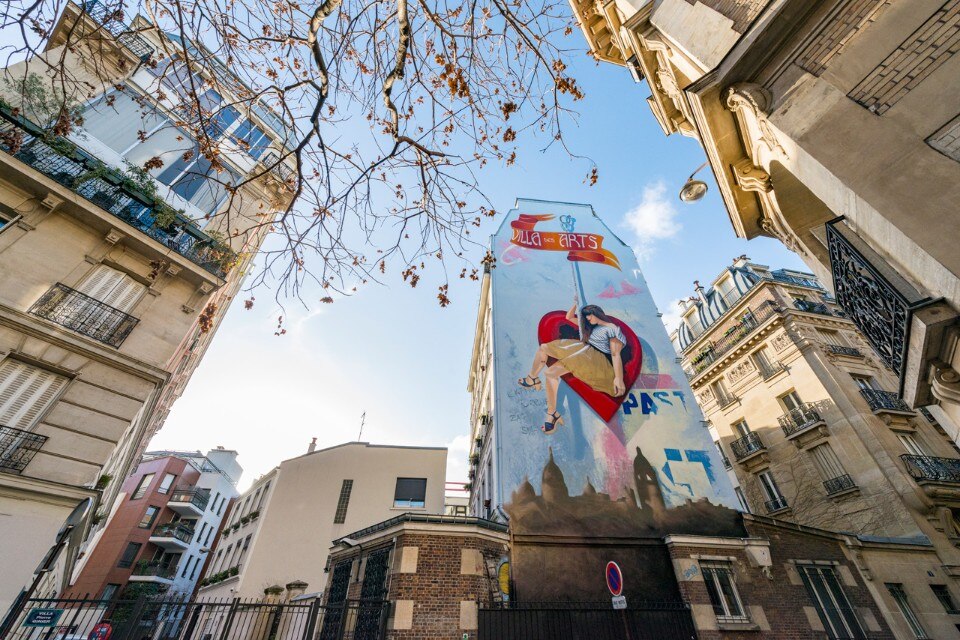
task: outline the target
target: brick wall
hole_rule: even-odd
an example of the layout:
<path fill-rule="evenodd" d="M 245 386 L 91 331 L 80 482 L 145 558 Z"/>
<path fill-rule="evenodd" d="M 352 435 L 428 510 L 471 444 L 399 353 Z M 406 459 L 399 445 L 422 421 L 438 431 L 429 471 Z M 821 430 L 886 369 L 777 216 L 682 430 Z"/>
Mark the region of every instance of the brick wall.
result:
<path fill-rule="evenodd" d="M 960 0 L 948 0 L 940 8 L 894 50 L 857 85 L 848 95 L 852 99 L 877 115 L 881 115 L 894 105 L 960 49 Z"/>
<path fill-rule="evenodd" d="M 770 0 L 686 0 L 690 4 L 700 3 L 708 6 L 732 21 L 734 30 L 739 33 L 744 33 L 749 24 Z"/>
<path fill-rule="evenodd" d="M 683 598 L 691 605 L 700 640 L 747 638 L 759 639 L 788 638 L 795 640 L 821 640 L 825 633 L 793 561 L 833 562 L 844 591 L 867 636 L 877 640 L 892 640 L 893 636 L 855 566 L 846 558 L 840 540 L 747 520 L 746 525 L 751 537 L 769 540 L 770 567 L 761 567 L 755 557 L 752 562 L 746 547 L 728 546 L 721 547 L 669 545 Z M 731 557 L 737 588 L 745 610 L 750 615 L 750 623 L 739 625 L 720 625 L 712 608 L 697 557 Z"/>
<path fill-rule="evenodd" d="M 801 52 L 796 61 L 801 68 L 816 76 L 820 76 L 833 58 L 837 56 L 851 39 L 870 25 L 875 20 L 882 9 L 889 5 L 889 0 L 848 0 L 831 18 L 824 28 L 818 32 Z"/>

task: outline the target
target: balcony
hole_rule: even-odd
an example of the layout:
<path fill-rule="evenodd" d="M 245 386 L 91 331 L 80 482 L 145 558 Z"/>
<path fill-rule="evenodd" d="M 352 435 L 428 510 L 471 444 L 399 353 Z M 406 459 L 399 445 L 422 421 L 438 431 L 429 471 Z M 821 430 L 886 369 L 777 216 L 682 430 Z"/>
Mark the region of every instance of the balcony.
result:
<path fill-rule="evenodd" d="M 177 488 L 171 494 L 167 506 L 172 510 L 182 516 L 196 518 L 201 517 L 208 505 L 210 498 L 210 489 L 181 488 Z"/>
<path fill-rule="evenodd" d="M 857 348 L 834 344 L 825 344 L 824 347 L 828 352 L 836 355 L 860 358 L 864 357 L 862 353 Z"/>
<path fill-rule="evenodd" d="M 829 316 L 833 315 L 829 309 L 825 304 L 802 300 L 794 300 L 793 304 L 796 309 L 803 312 Z"/>
<path fill-rule="evenodd" d="M 738 345 L 765 321 L 780 311 L 779 307 L 770 301 L 766 301 L 755 310 L 748 310 L 739 323 L 728 329 L 725 335 L 715 342 L 708 345 L 697 354 L 691 361 L 694 375 L 698 374 Z"/>
<path fill-rule="evenodd" d="M 786 370 L 786 367 L 778 361 L 771 364 L 767 364 L 759 367 L 759 372 L 763 380 L 768 380 L 774 376 Z"/>
<path fill-rule="evenodd" d="M 98 0 L 90 0 L 83 3 L 83 10 L 107 31 L 116 38 L 118 43 L 128 48 L 134 55 L 142 60 L 146 60 L 154 54 L 155 50 L 151 44 L 122 21 L 123 11 L 119 5 L 114 11 L 108 11 L 105 5 Z"/>
<path fill-rule="evenodd" d="M 926 494 L 938 505 L 953 508 L 960 507 L 960 459 L 923 456 L 905 454 L 900 456 L 908 473 L 923 489 Z"/>
<path fill-rule="evenodd" d="M 908 405 L 893 392 L 867 388 L 861 388 L 860 392 L 873 413 L 877 414 L 884 413 L 888 413 L 900 415 L 914 415 L 914 411 L 910 409 Z"/>
<path fill-rule="evenodd" d="M 115 348 L 119 348 L 123 342 L 140 320 L 58 282 L 40 298 L 30 309 L 30 313 Z"/>
<path fill-rule="evenodd" d="M 833 496 L 845 493 L 853 490 L 858 487 L 848 473 L 842 475 L 824 482 L 824 487 L 828 496 Z"/>
<path fill-rule="evenodd" d="M 5 105 L 0 104 L 0 133 L 9 134 L 6 141 L 0 144 L 0 149 L 94 204 L 118 220 L 146 235 L 217 277 L 222 278 L 236 261 L 237 256 L 229 247 L 201 231 L 192 221 L 173 211 L 163 202 L 139 191 L 131 178 L 119 171 L 107 168 L 94 156 L 65 138 L 54 136 L 23 117 L 12 113 Z"/>
<path fill-rule="evenodd" d="M 730 447 L 738 463 L 748 466 L 755 462 L 759 463 L 766 459 L 766 448 L 758 434 L 754 432 L 750 432 L 744 436 L 730 443 Z"/>
<path fill-rule="evenodd" d="M 168 585 L 172 583 L 176 576 L 177 566 L 164 565 L 158 562 L 144 562 L 142 561 L 137 563 L 134 568 L 132 574 L 128 580 L 132 582 L 150 582 Z"/>
<path fill-rule="evenodd" d="M 783 496 L 778 497 L 765 502 L 765 507 L 768 514 L 773 514 L 784 510 L 788 508 L 788 504 Z"/>
<path fill-rule="evenodd" d="M 799 447 L 804 446 L 815 440 L 826 436 L 825 422 L 812 403 L 803 403 L 798 407 L 778 417 L 778 422 L 786 437 Z"/>
<path fill-rule="evenodd" d="M 166 550 L 173 551 L 182 551 L 189 547 L 194 534 L 193 528 L 180 523 L 171 522 L 157 526 L 151 534 L 149 542 Z"/>
<path fill-rule="evenodd" d="M 35 455 L 42 447 L 48 438 L 45 436 L 10 427 L 0 425 L 0 472 L 19 474 L 25 469 Z"/>

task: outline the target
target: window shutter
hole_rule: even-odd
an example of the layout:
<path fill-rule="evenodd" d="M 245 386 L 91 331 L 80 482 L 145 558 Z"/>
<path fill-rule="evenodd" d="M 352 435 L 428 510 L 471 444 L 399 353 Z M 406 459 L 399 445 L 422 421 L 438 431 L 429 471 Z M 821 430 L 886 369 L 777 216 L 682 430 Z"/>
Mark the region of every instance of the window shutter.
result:
<path fill-rule="evenodd" d="M 395 501 L 425 501 L 426 478 L 398 478 L 395 491 Z"/>
<path fill-rule="evenodd" d="M 52 404 L 57 395 L 64 387 L 68 381 L 66 377 L 7 358 L 0 365 L 0 424 L 16 428 L 27 430 L 32 426 L 43 411 Z"/>
<path fill-rule="evenodd" d="M 103 303 L 125 312 L 131 310 L 147 287 L 120 271 L 101 264 L 96 267 L 78 287 L 79 291 Z"/>

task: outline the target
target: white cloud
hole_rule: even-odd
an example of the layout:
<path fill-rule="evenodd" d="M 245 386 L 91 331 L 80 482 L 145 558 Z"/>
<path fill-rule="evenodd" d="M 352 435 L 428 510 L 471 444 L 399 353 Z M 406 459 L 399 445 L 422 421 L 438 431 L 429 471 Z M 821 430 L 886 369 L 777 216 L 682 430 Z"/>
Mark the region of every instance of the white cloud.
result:
<path fill-rule="evenodd" d="M 670 301 L 668 305 L 660 309 L 663 323 L 667 330 L 668 334 L 673 332 L 679 325 L 682 319 L 682 313 L 679 304 L 682 299 L 675 299 Z"/>
<path fill-rule="evenodd" d="M 667 185 L 661 180 L 645 185 L 640 203 L 624 215 L 623 224 L 634 233 L 634 249 L 639 259 L 644 260 L 651 256 L 658 241 L 674 237 L 681 231 L 682 226 L 677 219 L 679 212 L 672 197 L 667 195 Z"/>
<path fill-rule="evenodd" d="M 467 481 L 468 471 L 468 458 L 470 446 L 470 437 L 465 434 L 455 437 L 445 445 L 448 449 L 447 468 L 447 480 L 450 482 Z"/>

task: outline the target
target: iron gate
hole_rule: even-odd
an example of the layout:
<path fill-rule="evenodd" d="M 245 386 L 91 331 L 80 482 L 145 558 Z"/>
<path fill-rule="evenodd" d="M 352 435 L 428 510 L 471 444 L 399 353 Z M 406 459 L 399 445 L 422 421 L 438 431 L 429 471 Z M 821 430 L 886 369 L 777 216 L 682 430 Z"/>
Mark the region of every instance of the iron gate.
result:
<path fill-rule="evenodd" d="M 478 620 L 478 640 L 555 640 L 560 637 L 566 640 L 695 640 L 697 636 L 688 604 L 681 602 L 650 602 L 640 603 L 624 610 L 613 610 L 610 603 L 554 602 L 550 603 L 511 603 L 505 608 L 480 608 Z"/>
<path fill-rule="evenodd" d="M 8 632 L 0 640 L 86 640 L 97 624 L 108 623 L 112 630 L 111 640 L 321 640 L 372 640 L 383 640 L 390 604 L 382 600 L 346 600 L 325 606 L 317 599 L 278 604 L 257 600 L 230 599 L 197 601 L 143 598 L 135 600 L 115 599 L 64 598 L 60 599 L 30 599 L 12 621 Z"/>

